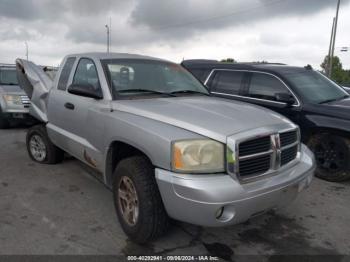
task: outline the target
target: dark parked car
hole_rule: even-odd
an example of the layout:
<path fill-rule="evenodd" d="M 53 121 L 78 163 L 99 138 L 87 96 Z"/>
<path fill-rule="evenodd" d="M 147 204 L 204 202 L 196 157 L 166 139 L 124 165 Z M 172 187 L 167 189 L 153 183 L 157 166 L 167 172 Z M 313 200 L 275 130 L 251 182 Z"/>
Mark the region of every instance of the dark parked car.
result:
<path fill-rule="evenodd" d="M 302 139 L 314 153 L 318 166 L 315 176 L 330 181 L 342 181 L 350 179 L 350 101 L 349 94 L 342 88 L 319 72 L 313 70 L 311 66 L 301 67 L 294 67 L 281 64 L 260 64 L 256 63 L 238 64 L 232 64 L 201 60 L 186 60 L 181 64 L 210 89 L 211 95 L 257 104 L 271 109 L 287 117 L 300 126 L 302 134 Z"/>

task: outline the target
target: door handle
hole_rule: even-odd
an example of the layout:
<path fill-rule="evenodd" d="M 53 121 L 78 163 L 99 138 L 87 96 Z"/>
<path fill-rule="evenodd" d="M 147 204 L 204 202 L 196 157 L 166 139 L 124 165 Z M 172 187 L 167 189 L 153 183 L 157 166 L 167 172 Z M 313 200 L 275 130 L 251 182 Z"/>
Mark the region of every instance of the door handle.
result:
<path fill-rule="evenodd" d="M 64 104 L 65 107 L 70 110 L 74 110 L 75 107 L 74 104 L 68 102 Z"/>

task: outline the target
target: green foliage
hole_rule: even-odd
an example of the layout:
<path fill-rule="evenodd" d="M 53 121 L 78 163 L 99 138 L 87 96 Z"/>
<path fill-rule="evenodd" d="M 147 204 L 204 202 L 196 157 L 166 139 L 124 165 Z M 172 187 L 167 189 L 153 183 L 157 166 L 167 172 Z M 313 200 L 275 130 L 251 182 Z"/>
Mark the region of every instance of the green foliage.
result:
<path fill-rule="evenodd" d="M 228 63 L 236 63 L 238 62 L 234 59 L 232 58 L 228 58 L 226 59 L 222 59 L 221 62 Z"/>
<path fill-rule="evenodd" d="M 333 65 L 331 79 L 341 85 L 348 86 L 350 85 L 350 70 L 346 70 L 344 69 L 340 60 L 339 57 L 335 56 L 334 58 L 333 56 Z M 324 73 L 328 72 L 327 71 L 328 59 L 329 59 L 328 55 L 327 55 L 321 65 L 320 65 L 323 70 Z"/>

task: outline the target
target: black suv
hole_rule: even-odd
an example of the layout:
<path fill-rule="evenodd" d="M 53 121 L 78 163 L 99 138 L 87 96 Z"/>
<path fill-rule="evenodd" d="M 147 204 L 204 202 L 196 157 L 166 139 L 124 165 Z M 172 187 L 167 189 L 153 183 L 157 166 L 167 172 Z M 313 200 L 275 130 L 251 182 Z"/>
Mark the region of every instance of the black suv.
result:
<path fill-rule="evenodd" d="M 281 64 L 261 64 L 255 63 L 233 64 L 201 60 L 188 60 L 181 63 L 187 69 L 198 79 L 209 88 L 211 94 L 220 97 L 248 102 L 269 108 L 289 118 L 300 126 L 303 141 L 314 152 L 318 167 L 316 171 L 316 176 L 329 181 L 342 181 L 350 179 L 350 101 L 349 94 L 342 88 L 322 74 L 314 70 L 310 66 L 302 67 L 294 67 Z"/>

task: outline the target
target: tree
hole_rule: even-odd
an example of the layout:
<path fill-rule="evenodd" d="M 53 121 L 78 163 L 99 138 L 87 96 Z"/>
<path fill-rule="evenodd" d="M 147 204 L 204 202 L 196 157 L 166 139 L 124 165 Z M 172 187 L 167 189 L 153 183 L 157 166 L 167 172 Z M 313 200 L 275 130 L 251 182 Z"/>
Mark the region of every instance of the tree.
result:
<path fill-rule="evenodd" d="M 350 84 L 350 70 L 344 70 L 341 62 L 338 56 L 334 56 L 333 59 L 333 63 L 331 79 L 338 83 L 338 84 L 343 85 Z M 324 58 L 324 60 L 320 66 L 321 66 L 323 73 L 325 73 L 329 70 L 328 69 L 327 67 L 329 58 L 328 55 Z"/>
<path fill-rule="evenodd" d="M 236 63 L 238 62 L 234 59 L 232 58 L 228 58 L 226 59 L 222 59 L 221 62 L 230 63 Z"/>

